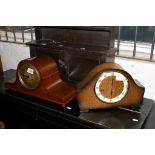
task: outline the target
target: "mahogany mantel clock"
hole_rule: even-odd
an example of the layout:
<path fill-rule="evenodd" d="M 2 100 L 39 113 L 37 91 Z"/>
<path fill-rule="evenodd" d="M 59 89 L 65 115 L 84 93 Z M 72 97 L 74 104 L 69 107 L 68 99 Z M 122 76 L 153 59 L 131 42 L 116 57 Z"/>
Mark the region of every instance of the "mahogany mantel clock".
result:
<path fill-rule="evenodd" d="M 78 95 L 78 99 L 79 103 L 81 109 L 96 109 L 101 108 L 120 107 L 118 106 L 124 107 L 133 106 L 142 103 L 145 88 L 136 80 L 133 79 L 130 74 L 125 71 L 119 64 L 113 63 L 105 63 L 100 65 L 99 65 L 92 70 L 85 78 L 84 80 L 80 82 L 77 86 L 78 91 L 79 91 Z"/>
<path fill-rule="evenodd" d="M 8 82 L 5 84 L 5 88 L 17 91 L 22 93 L 40 98 L 55 103 L 65 106 L 67 103 L 76 97 L 76 92 L 74 87 L 73 86 L 62 81 L 56 63 L 53 58 L 47 55 L 42 55 L 40 56 L 23 60 L 18 64 L 15 82 Z"/>

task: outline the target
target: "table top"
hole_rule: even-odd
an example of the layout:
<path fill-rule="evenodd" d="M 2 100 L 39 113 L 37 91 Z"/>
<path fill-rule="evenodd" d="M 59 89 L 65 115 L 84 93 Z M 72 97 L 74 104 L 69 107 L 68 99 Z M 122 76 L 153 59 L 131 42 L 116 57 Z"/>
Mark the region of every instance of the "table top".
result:
<path fill-rule="evenodd" d="M 42 112 L 51 113 L 52 113 L 64 119 L 66 121 L 73 122 L 77 125 L 73 127 L 77 129 L 80 124 L 85 128 L 100 128 L 129 129 L 150 128 L 155 128 L 155 108 L 154 101 L 150 99 L 144 98 L 143 102 L 140 107 L 128 108 L 123 108 L 123 107 L 107 109 L 94 110 L 86 111 L 80 111 L 79 107 L 78 106 L 78 102 L 75 100 L 71 101 L 66 107 L 62 107 L 53 103 L 48 102 L 31 96 L 25 96 L 25 94 L 23 94 L 8 90 L 5 89 L 4 84 L 7 81 L 15 79 L 16 71 L 14 70 L 9 70 L 5 72 L 4 73 L 3 77 L 0 78 L 0 96 L 7 100 L 12 100 L 16 101 L 24 106 L 28 106 L 38 108 L 42 110 Z"/>

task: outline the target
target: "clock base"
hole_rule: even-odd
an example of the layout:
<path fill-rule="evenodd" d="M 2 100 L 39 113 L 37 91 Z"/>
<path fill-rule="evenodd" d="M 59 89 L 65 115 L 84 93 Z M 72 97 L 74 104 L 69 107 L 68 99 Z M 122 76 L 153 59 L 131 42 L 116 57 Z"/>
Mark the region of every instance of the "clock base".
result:
<path fill-rule="evenodd" d="M 46 88 L 44 89 L 28 90 L 23 87 L 19 82 L 20 81 L 16 81 L 13 83 L 8 83 L 10 82 L 5 83 L 5 88 L 8 89 L 13 90 L 17 92 L 23 93 L 27 95 L 36 97 L 44 100 L 58 104 L 64 106 L 68 103 L 73 99 L 76 97 L 76 93 L 74 87 L 71 85 L 67 84 L 63 82 L 61 82 L 57 85 L 56 86 L 51 88 L 47 90 Z"/>

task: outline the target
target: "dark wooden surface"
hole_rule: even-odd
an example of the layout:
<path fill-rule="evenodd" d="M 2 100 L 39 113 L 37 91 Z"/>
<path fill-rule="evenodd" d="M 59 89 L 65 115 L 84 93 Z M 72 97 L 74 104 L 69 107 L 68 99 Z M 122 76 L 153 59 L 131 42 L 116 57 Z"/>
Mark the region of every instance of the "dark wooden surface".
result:
<path fill-rule="evenodd" d="M 77 101 L 75 100 L 71 102 L 64 108 L 53 103 L 42 100 L 29 96 L 12 91 L 6 91 L 4 85 L 5 82 L 15 77 L 15 70 L 10 70 L 5 72 L 4 71 L 4 76 L 0 80 L 0 96 L 1 100 L 0 105 L 0 119 L 5 123 L 5 127 L 8 128 L 49 128 L 49 129 L 56 128 L 77 128 L 75 129 L 84 128 L 135 128 L 133 129 L 140 128 L 155 128 L 155 110 L 154 101 L 144 98 L 142 106 L 135 109 L 124 109 L 116 108 L 104 110 L 94 110 L 87 112 L 80 112 Z M 132 119 L 137 119 L 139 122 L 132 121 Z"/>
<path fill-rule="evenodd" d="M 35 27 L 36 37 L 37 41 L 33 41 L 26 44 L 30 46 L 30 53 L 31 57 L 41 55 L 39 54 L 47 53 L 51 55 L 55 60 L 58 66 L 63 80 L 69 82 L 77 82 L 83 79 L 88 73 L 92 68 L 99 64 L 106 62 L 114 62 L 115 55 L 114 44 L 114 37 L 115 27 Z"/>
<path fill-rule="evenodd" d="M 114 46 L 114 37 L 116 29 L 115 27 L 93 26 L 53 26 L 44 26 L 42 27 L 35 27 L 36 39 L 37 40 L 54 40 L 60 42 L 67 42 L 75 44 L 85 45 L 89 45 L 104 46 L 108 48 L 113 48 Z"/>

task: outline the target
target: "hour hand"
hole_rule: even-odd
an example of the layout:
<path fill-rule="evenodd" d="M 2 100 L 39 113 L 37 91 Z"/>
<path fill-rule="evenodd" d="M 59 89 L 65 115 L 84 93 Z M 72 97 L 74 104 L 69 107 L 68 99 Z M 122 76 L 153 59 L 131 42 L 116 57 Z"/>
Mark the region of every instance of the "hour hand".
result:
<path fill-rule="evenodd" d="M 29 77 L 29 76 L 22 73 L 20 74 L 25 78 L 23 79 L 28 79 Z"/>

